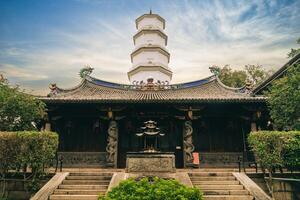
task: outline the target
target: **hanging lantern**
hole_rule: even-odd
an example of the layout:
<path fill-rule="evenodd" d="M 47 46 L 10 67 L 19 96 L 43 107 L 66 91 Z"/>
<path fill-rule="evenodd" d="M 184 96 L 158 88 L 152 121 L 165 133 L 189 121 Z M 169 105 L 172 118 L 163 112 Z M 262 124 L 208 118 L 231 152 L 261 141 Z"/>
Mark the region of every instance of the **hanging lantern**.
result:
<path fill-rule="evenodd" d="M 113 117 L 113 112 L 111 108 L 109 106 L 108 113 L 107 114 L 109 119 L 112 119 Z"/>
<path fill-rule="evenodd" d="M 259 120 L 262 114 L 261 111 L 257 111 L 256 114 L 256 115 Z"/>
<path fill-rule="evenodd" d="M 194 119 L 193 118 L 193 111 L 191 106 L 190 106 L 187 113 L 189 121 L 190 120 Z"/>

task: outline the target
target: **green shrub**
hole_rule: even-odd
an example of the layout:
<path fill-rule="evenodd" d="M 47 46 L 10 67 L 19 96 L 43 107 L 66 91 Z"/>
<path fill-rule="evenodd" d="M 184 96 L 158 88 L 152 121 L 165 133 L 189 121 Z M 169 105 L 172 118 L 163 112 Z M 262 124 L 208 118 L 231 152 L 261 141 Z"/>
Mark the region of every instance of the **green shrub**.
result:
<path fill-rule="evenodd" d="M 121 182 L 118 187 L 113 188 L 107 195 L 106 197 L 99 197 L 99 200 L 202 200 L 203 196 L 199 189 L 195 188 L 189 188 L 181 184 L 175 180 L 166 180 L 158 178 L 151 180 L 148 178 L 144 178 L 139 181 L 133 179 L 129 179 Z"/>
<path fill-rule="evenodd" d="M 48 166 L 51 162 L 54 157 L 58 147 L 58 135 L 53 132 L 22 131 L 24 132 L 0 132 L 0 170 L 1 174 L 5 174 L 9 170 L 17 170 L 20 168 L 27 166 L 31 167 L 33 176 L 35 176 L 43 171 L 43 168 Z"/>
<path fill-rule="evenodd" d="M 8 132 L 0 132 L 0 171 L 2 178 L 7 173 L 9 169 L 13 169 L 17 168 L 17 162 L 18 155 L 20 152 L 20 148 L 21 144 L 17 137 L 17 134 Z"/>
<path fill-rule="evenodd" d="M 256 161 L 260 164 L 265 174 L 265 169 L 268 169 L 269 178 L 268 182 L 266 182 L 270 193 L 273 197 L 273 181 L 272 177 L 273 171 L 277 168 L 282 169 L 280 168 L 285 167 L 291 170 L 300 169 L 300 131 L 291 131 L 287 132 L 281 131 L 260 131 L 258 132 L 251 132 L 248 138 L 249 145 L 254 153 Z"/>
<path fill-rule="evenodd" d="M 50 132 L 41 132 L 29 131 L 26 131 L 22 132 L 17 132 L 18 137 L 21 141 L 22 145 L 21 146 L 21 151 L 19 155 L 19 160 L 23 165 L 27 165 L 31 167 L 32 171 L 35 172 L 43 169 L 43 166 L 46 167 L 49 165 L 54 157 L 57 150 L 58 144 L 58 136 L 56 133 Z"/>
<path fill-rule="evenodd" d="M 283 140 L 284 144 L 283 155 L 283 162 L 285 167 L 290 170 L 300 170 L 300 132 L 298 131 L 291 131 L 286 134 L 285 133 Z"/>
<path fill-rule="evenodd" d="M 256 157 L 256 161 L 264 168 L 268 169 L 272 169 L 280 167 L 286 167 L 290 169 L 299 169 L 300 165 L 300 131 L 287 131 L 289 132 L 281 131 L 259 131 L 257 132 L 251 132 L 248 138 L 249 144 Z"/>
<path fill-rule="evenodd" d="M 283 166 L 282 153 L 283 148 L 283 144 L 281 140 L 281 132 L 280 132 L 258 131 L 260 132 L 251 132 L 248 138 L 249 144 L 252 149 L 253 153 L 254 151 L 256 161 L 264 168 L 270 169 Z"/>

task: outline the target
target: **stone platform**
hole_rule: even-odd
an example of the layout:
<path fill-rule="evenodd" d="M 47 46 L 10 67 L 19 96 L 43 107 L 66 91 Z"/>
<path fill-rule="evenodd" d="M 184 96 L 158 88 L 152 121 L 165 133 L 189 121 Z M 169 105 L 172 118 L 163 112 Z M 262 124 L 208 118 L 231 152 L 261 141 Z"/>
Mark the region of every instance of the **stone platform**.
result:
<path fill-rule="evenodd" d="M 173 173 L 176 171 L 175 164 L 175 157 L 174 153 L 165 153 L 167 152 L 161 153 L 155 153 L 133 152 L 131 153 L 127 153 L 126 164 L 126 172 L 129 173 L 148 173 L 146 172 L 153 173 Z"/>

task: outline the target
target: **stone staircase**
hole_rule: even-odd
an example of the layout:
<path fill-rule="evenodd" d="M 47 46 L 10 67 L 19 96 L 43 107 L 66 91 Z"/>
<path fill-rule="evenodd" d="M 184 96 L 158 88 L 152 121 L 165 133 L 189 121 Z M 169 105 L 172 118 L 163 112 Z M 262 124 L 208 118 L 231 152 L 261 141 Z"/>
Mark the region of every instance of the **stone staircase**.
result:
<path fill-rule="evenodd" d="M 100 194 L 105 195 L 109 184 L 112 177 L 113 173 L 99 172 L 71 172 L 66 178 L 58 187 L 50 197 L 49 200 L 97 200 Z"/>
<path fill-rule="evenodd" d="M 198 188 L 199 188 L 203 191 L 205 200 L 252 200 L 254 199 L 244 187 L 240 183 L 233 175 L 232 172 L 228 171 L 213 171 L 207 172 L 209 171 L 205 171 L 203 172 L 195 172 L 189 173 L 189 175 L 193 185 Z"/>

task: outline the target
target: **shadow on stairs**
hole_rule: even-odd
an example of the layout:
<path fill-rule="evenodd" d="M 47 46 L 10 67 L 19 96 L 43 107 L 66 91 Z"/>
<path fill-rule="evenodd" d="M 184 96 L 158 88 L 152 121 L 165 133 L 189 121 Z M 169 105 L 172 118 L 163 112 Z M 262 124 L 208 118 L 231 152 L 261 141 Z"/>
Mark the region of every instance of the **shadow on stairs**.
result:
<path fill-rule="evenodd" d="M 109 184 L 112 177 L 113 173 L 99 172 L 71 172 L 66 178 L 50 196 L 49 200 L 97 200 L 100 194 L 105 195 Z"/>
<path fill-rule="evenodd" d="M 232 172 L 225 171 L 223 172 L 218 171 L 216 172 L 210 172 L 206 171 L 208 172 L 195 172 L 189 173 L 189 175 L 193 185 L 203 191 L 205 200 L 252 200 L 255 198 L 254 197 L 250 195 L 249 191 L 245 189 L 243 185 L 233 176 Z"/>

